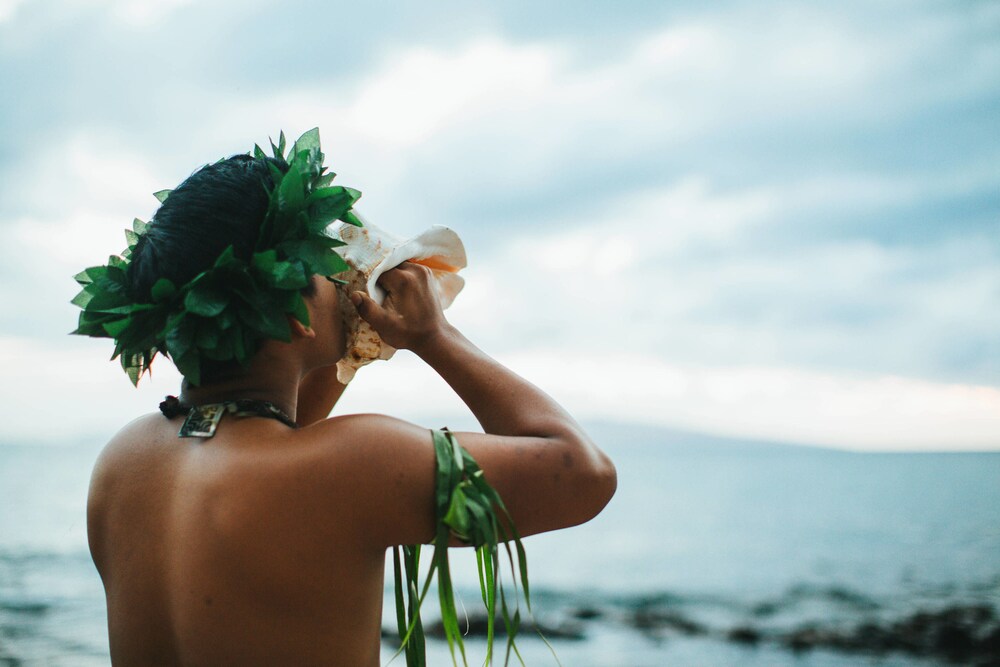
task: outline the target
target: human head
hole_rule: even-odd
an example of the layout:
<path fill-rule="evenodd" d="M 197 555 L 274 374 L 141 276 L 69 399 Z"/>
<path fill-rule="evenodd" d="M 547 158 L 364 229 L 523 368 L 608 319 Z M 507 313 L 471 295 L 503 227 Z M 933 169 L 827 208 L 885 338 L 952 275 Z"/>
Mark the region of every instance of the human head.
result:
<path fill-rule="evenodd" d="M 166 189 L 155 194 L 163 205 L 150 225 L 137 218 L 126 232 L 128 247 L 119 255 L 110 256 L 107 265 L 89 267 L 73 277 L 82 289 L 71 302 L 82 310 L 75 334 L 115 340 L 114 355 L 134 385 L 150 369 L 153 359 L 161 353 L 168 355 L 190 384 L 200 385 L 212 380 L 218 369 L 233 369 L 232 361 L 247 370 L 262 345 L 317 337 L 309 322 L 317 309 L 315 276 L 336 276 L 350 267 L 335 249 L 345 244 L 328 233 L 328 226 L 338 220 L 356 226 L 364 225 L 352 209 L 362 193 L 349 187 L 331 185 L 336 174 L 326 172 L 318 127 L 304 133 L 286 150 L 285 134 L 281 133 L 272 160 L 256 145 L 252 156 L 237 156 L 195 172 L 174 194 Z M 316 352 L 316 346 L 295 346 L 301 352 Z M 299 359 L 306 364 L 316 361 L 307 355 Z"/>
<path fill-rule="evenodd" d="M 172 191 L 156 212 L 147 230 L 139 239 L 133 251 L 127 273 L 132 299 L 149 301 L 154 283 L 165 277 L 177 285 L 186 284 L 201 272 L 210 268 L 227 247 L 232 246 L 235 257 L 249 262 L 266 213 L 273 183 L 268 163 L 284 172 L 288 169 L 287 163 L 273 158 L 239 154 L 198 169 Z M 202 360 L 202 385 L 239 372 L 240 365 L 234 361 Z M 302 291 L 303 297 L 312 297 L 316 291 L 315 277 Z"/>

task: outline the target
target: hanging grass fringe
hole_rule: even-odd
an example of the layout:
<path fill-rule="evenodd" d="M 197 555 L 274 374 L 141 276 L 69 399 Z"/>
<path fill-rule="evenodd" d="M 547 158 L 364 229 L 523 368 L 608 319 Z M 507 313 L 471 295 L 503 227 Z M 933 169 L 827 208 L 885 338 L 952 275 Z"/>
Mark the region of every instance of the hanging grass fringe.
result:
<path fill-rule="evenodd" d="M 524 662 L 515 643 L 521 621 L 518 585 L 519 578 L 529 616 L 531 611 L 526 555 L 520 537 L 500 496 L 488 483 L 474 458 L 461 446 L 450 430 L 432 430 L 437 463 L 435 486 L 435 533 L 431 565 L 422 589 L 419 584 L 420 545 L 396 547 L 393 552 L 397 626 L 402 642 L 393 659 L 405 651 L 407 667 L 426 667 L 425 637 L 419 610 L 437 572 L 442 624 L 453 662 L 457 667 L 460 654 L 463 666 L 468 664 L 459 623 L 448 557 L 448 548 L 451 535 L 475 547 L 481 592 L 487 615 L 487 652 L 485 664 L 492 664 L 498 591 L 501 617 L 507 637 L 504 664 L 508 664 L 512 651 L 522 666 Z M 507 554 L 515 591 L 512 614 L 500 577 L 500 542 Z"/>

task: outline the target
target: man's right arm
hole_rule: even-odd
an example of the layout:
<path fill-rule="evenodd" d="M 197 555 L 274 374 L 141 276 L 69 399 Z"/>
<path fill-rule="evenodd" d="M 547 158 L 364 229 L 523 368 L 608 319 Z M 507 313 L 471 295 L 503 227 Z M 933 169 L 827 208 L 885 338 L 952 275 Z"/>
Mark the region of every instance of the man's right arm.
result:
<path fill-rule="evenodd" d="M 570 416 L 552 398 L 481 351 L 445 320 L 425 267 L 408 263 L 383 275 L 380 284 L 388 293 L 386 308 L 359 293 L 351 296 L 361 314 L 390 346 L 414 351 L 447 381 L 477 417 L 485 433 L 455 433 L 459 442 L 477 460 L 490 484 L 499 491 L 521 536 L 581 524 L 596 515 L 609 501 L 617 487 L 614 465 Z M 371 511 L 369 535 L 385 545 L 427 542 L 433 537 L 434 455 L 431 434 L 425 429 L 383 416 L 365 415 L 351 419 L 357 450 L 367 483 L 357 490 L 365 499 L 362 511 Z"/>

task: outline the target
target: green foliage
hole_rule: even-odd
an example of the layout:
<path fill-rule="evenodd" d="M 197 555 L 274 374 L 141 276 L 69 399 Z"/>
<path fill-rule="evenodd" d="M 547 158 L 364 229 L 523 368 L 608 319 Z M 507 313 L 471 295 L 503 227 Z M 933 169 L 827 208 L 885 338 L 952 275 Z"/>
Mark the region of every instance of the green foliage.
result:
<path fill-rule="evenodd" d="M 291 340 L 289 316 L 307 325 L 310 317 L 301 293 L 314 275 L 333 276 L 349 268 L 335 249 L 344 244 L 324 234 L 329 224 L 338 219 L 360 227 L 360 221 L 350 209 L 362 194 L 354 189 L 331 185 L 334 175 L 326 171 L 317 127 L 297 138 L 286 155 L 286 137 L 280 132 L 278 146 L 271 142 L 274 158 L 288 167 L 286 173 L 269 163 L 273 186 L 269 193 L 268 209 L 252 257 L 238 258 L 230 245 L 211 267 L 181 287 L 162 277 L 152 286 L 149 303 L 136 300 L 125 275 L 135 246 L 150 225 L 137 218 L 125 233 L 128 246 L 119 256 L 111 256 L 107 265 L 89 268 L 73 277 L 83 289 L 71 302 L 82 309 L 75 334 L 115 340 L 114 355 L 135 385 L 160 352 L 168 355 L 188 381 L 200 385 L 203 360 L 236 361 L 246 367 L 264 339 Z M 163 204 L 171 191 L 162 190 L 153 194 Z M 256 158 L 268 157 L 258 145 L 252 150 Z"/>
<path fill-rule="evenodd" d="M 460 446 L 454 435 L 446 430 L 432 431 L 436 457 L 435 502 L 436 530 L 431 564 L 423 587 L 419 586 L 420 545 L 397 547 L 393 552 L 397 628 L 402 640 L 395 657 L 405 652 L 408 667 L 426 666 L 425 638 L 419 610 L 436 573 L 442 623 L 454 665 L 458 664 L 458 654 L 467 667 L 467 662 L 451 576 L 448 546 L 452 536 L 475 547 L 482 596 L 487 615 L 487 664 L 492 664 L 497 610 L 497 595 L 499 591 L 500 612 L 507 638 L 504 665 L 508 664 L 512 652 L 524 666 L 515 642 L 521 621 L 518 588 L 519 580 L 527 610 L 531 613 L 526 554 L 515 526 L 499 494 L 486 480 L 483 472 L 469 452 Z M 500 575 L 502 555 L 500 551 L 501 543 L 506 554 L 515 591 L 513 614 L 507 603 L 507 598 Z"/>

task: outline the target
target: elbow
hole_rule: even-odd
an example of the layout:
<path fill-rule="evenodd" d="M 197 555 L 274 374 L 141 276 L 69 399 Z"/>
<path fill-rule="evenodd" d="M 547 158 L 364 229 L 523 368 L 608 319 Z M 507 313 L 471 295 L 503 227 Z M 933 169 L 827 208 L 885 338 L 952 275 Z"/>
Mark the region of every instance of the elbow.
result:
<path fill-rule="evenodd" d="M 598 467 L 595 473 L 595 479 L 594 483 L 595 491 L 599 501 L 599 506 L 594 513 L 595 515 L 604 509 L 616 492 L 618 483 L 616 467 L 610 459 L 602 451 L 598 458 L 600 459 Z"/>
<path fill-rule="evenodd" d="M 581 524 L 594 518 L 606 507 L 616 492 L 618 483 L 616 467 L 608 456 L 598 449 L 594 448 L 584 469 L 576 481 L 575 501 L 576 515 L 574 524 Z"/>

